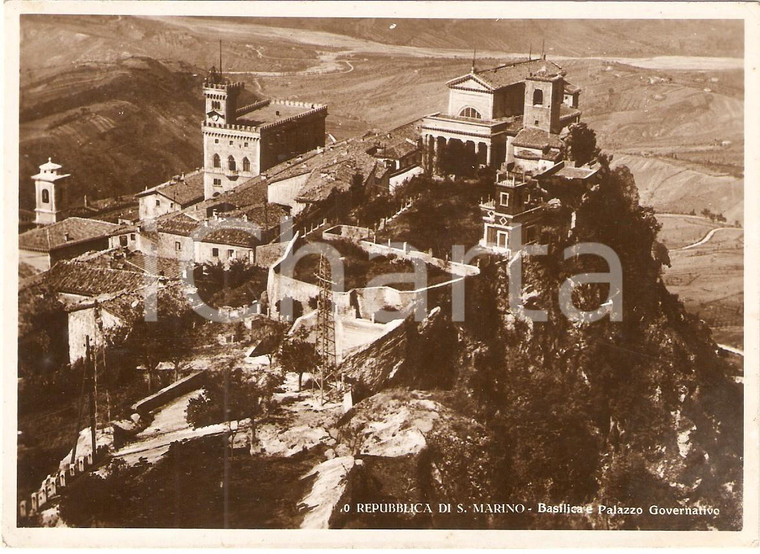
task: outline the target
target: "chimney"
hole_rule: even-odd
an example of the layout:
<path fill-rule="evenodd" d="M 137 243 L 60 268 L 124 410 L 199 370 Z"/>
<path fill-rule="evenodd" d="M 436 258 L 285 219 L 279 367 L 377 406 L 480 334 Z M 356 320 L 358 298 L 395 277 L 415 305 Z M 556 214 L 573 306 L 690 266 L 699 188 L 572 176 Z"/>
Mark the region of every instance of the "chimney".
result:
<path fill-rule="evenodd" d="M 88 206 L 88 201 L 86 193 L 84 196 L 84 207 L 87 208 Z"/>
<path fill-rule="evenodd" d="M 70 240 L 70 236 L 68 232 L 64 233 L 64 238 L 65 242 L 68 242 Z"/>

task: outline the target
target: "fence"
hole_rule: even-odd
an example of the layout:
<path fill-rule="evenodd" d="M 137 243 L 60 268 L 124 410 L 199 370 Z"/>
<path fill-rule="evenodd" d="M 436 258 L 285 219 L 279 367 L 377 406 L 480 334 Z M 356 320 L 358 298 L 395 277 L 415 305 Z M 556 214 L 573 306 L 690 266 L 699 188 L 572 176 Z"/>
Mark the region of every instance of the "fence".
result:
<path fill-rule="evenodd" d="M 105 448 L 100 448 L 95 458 L 91 452 L 77 457 L 73 463 L 69 462 L 52 475 L 48 475 L 41 483 L 39 489 L 31 493 L 28 500 L 20 500 L 18 506 L 18 515 L 20 520 L 25 520 L 33 517 L 42 511 L 43 507 L 56 498 L 79 477 L 92 468 L 96 459 L 102 459 Z"/>

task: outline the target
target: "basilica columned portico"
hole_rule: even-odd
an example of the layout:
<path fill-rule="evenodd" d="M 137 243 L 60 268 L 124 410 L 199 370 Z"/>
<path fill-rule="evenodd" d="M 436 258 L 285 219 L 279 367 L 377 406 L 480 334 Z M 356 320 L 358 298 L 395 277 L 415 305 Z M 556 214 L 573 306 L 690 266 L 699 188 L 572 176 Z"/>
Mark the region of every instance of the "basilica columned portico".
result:
<path fill-rule="evenodd" d="M 421 129 L 423 144 L 423 167 L 427 173 L 448 173 L 458 165 L 460 169 L 476 169 L 482 166 L 497 166 L 504 160 L 510 125 L 508 121 L 495 122 L 448 116 L 443 114 L 434 114 L 424 119 Z"/>

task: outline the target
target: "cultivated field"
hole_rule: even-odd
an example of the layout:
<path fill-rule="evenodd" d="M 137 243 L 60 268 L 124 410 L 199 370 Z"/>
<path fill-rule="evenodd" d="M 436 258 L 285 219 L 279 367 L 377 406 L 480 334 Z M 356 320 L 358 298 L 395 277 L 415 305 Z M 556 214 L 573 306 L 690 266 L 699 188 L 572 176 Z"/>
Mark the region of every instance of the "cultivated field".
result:
<path fill-rule="evenodd" d="M 704 208 L 725 217 L 728 225 L 743 223 L 743 72 L 735 62 L 742 54 L 742 30 L 705 23 L 696 33 L 691 24 L 680 26 L 678 35 L 659 32 L 657 22 L 631 28 L 590 21 L 542 30 L 540 22 L 523 22 L 517 32 L 500 35 L 489 31 L 495 22 L 435 23 L 446 36 L 446 44 L 438 43 L 430 21 L 400 21 L 394 28 L 385 20 L 336 20 L 290 21 L 193 18 L 69 17 L 29 16 L 22 21 L 21 87 L 21 170 L 19 182 L 22 208 L 31 206 L 31 173 L 51 154 L 73 174 L 70 194 L 94 198 L 134 192 L 201 165 L 201 78 L 208 68 L 219 63 L 219 38 L 223 38 L 224 69 L 258 95 L 328 103 L 327 131 L 337 140 L 362 134 L 371 129 L 386 130 L 447 107 L 446 81 L 470 71 L 473 41 L 478 42 L 477 68 L 505 62 L 511 52 L 526 52 L 531 45 L 516 39 L 540 31 L 554 40 L 547 40 L 547 52 L 567 70 L 567 79 L 580 87 L 583 118 L 597 133 L 601 148 L 614 154 L 613 164 L 629 165 L 636 178 L 642 202 L 659 212 L 700 213 Z M 662 241 L 670 248 L 674 267 L 665 274 L 669 284 L 694 310 L 733 310 L 742 281 L 741 232 L 720 231 L 704 246 L 681 252 L 674 250 L 701 239 L 709 229 L 709 221 L 663 219 Z M 613 61 L 636 56 L 650 57 L 626 64 Z M 734 56 L 726 60 L 677 56 Z"/>
<path fill-rule="evenodd" d="M 662 223 L 661 240 L 670 248 L 671 268 L 664 268 L 664 281 L 670 292 L 678 295 L 689 311 L 698 315 L 710 325 L 717 342 L 743 349 L 743 230 L 736 228 L 722 229 L 714 233 L 707 242 L 693 247 L 684 247 L 699 241 L 715 226 L 709 220 L 687 217 L 659 217 Z"/>

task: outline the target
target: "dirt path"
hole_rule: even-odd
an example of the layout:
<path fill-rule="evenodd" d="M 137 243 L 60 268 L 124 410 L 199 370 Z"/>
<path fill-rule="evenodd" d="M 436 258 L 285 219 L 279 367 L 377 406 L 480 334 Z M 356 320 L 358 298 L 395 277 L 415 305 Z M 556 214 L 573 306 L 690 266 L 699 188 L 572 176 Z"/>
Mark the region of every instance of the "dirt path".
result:
<path fill-rule="evenodd" d="M 703 238 L 698 241 L 678 249 L 682 251 L 691 249 L 702 245 L 706 243 L 711 240 L 717 231 L 736 230 L 742 231 L 744 230 L 739 228 L 733 227 L 718 227 L 707 232 Z"/>
<path fill-rule="evenodd" d="M 744 357 L 744 353 L 743 350 L 728 345 L 722 344 L 717 344 L 718 347 L 723 350 Z"/>
<path fill-rule="evenodd" d="M 225 74 L 236 75 L 275 76 L 315 75 L 340 74 L 350 73 L 355 70 L 350 61 L 343 59 L 337 59 L 337 53 L 325 53 L 319 55 L 318 63 L 303 70 L 278 72 L 274 71 L 226 71 Z M 348 68 L 347 69 L 341 64 L 345 64 Z"/>

